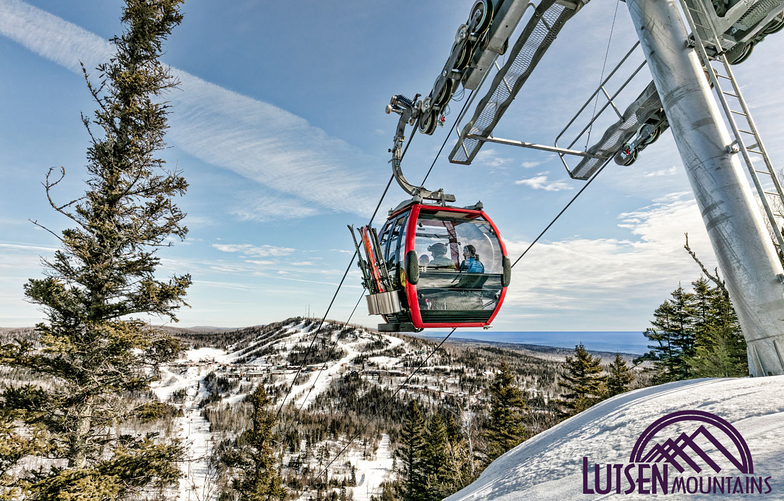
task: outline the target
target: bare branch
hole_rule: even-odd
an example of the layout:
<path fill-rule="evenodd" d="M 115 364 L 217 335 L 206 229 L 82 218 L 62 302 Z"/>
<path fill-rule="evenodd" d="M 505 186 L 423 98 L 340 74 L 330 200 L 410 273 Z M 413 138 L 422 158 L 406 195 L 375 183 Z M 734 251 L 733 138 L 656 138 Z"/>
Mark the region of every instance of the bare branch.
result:
<path fill-rule="evenodd" d="M 72 220 L 78 223 L 76 217 L 71 213 L 63 209 L 79 201 L 82 197 L 72 200 L 64 205 L 59 205 L 54 202 L 51 196 L 51 190 L 63 180 L 65 176 L 65 170 L 62 166 L 58 169 L 60 170 L 60 175 L 58 179 L 54 181 L 51 181 L 52 174 L 55 169 L 54 167 L 50 168 L 46 175 L 45 181 L 42 183 L 44 187 L 48 202 L 53 209 Z"/>
<path fill-rule="evenodd" d="M 48 232 L 57 238 L 62 243 L 64 243 L 63 239 L 58 235 L 54 232 L 48 228 L 37 222 L 37 220 L 27 219 L 35 225 Z"/>
<path fill-rule="evenodd" d="M 686 241 L 684 247 L 694 260 L 700 267 L 703 273 L 708 278 L 720 288 L 727 297 L 729 297 L 728 289 L 727 290 L 723 280 L 720 279 L 717 267 L 715 270 L 715 274 L 713 275 L 709 272 L 702 262 L 697 257 L 695 252 L 690 248 L 688 238 L 688 233 L 684 233 Z"/>

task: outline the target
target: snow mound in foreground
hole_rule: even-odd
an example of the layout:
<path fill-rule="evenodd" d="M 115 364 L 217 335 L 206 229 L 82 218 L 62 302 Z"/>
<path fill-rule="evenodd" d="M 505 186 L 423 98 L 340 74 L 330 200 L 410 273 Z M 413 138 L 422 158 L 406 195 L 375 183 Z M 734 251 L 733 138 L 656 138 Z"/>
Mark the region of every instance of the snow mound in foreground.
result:
<path fill-rule="evenodd" d="M 734 499 L 784 499 L 784 376 L 760 378 L 724 379 L 705 379 L 676 382 L 626 393 L 601 403 L 528 440 L 493 462 L 474 483 L 450 497 L 448 501 L 489 499 L 502 501 L 533 500 L 654 499 L 681 500 Z M 762 492 L 741 494 L 734 492 L 703 494 L 678 492 L 624 495 L 623 491 L 628 485 L 621 475 L 622 493 L 617 494 L 614 487 L 609 494 L 583 494 L 584 480 L 592 491 L 595 464 L 629 464 L 631 453 L 640 435 L 656 420 L 675 411 L 704 411 L 718 416 L 731 423 L 747 443 L 753 462 L 754 475 L 743 475 L 727 466 L 718 474 L 703 465 L 702 477 L 737 476 L 770 477 Z M 699 445 L 710 458 L 722 455 L 707 442 Z M 678 438 L 679 426 L 687 427 L 689 423 L 674 426 L 667 434 L 674 439 Z M 588 457 L 588 477 L 583 478 L 583 457 Z M 605 470 L 601 469 L 601 483 L 605 486 Z M 688 470 L 682 476 L 698 474 Z M 671 469 L 669 481 L 671 485 L 674 477 Z"/>

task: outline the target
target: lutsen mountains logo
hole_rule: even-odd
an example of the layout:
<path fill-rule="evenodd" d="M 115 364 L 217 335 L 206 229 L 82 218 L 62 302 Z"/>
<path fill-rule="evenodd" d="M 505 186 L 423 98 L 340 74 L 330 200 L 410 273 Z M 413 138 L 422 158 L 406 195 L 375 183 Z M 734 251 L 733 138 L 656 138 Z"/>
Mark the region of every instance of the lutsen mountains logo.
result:
<path fill-rule="evenodd" d="M 709 494 L 719 496 L 724 494 L 753 496 L 771 494 L 770 476 L 755 474 L 751 453 L 743 437 L 730 423 L 718 416 L 704 411 L 690 410 L 671 413 L 655 421 L 640 436 L 633 447 L 628 464 L 589 464 L 589 458 L 584 456 L 582 466 L 583 494 L 635 493 L 642 494 Z"/>

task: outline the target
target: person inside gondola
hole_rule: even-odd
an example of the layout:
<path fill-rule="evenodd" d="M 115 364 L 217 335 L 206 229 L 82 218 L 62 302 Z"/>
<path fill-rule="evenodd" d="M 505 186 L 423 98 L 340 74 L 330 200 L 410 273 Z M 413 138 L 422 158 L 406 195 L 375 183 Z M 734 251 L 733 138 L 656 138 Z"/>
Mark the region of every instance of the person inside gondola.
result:
<path fill-rule="evenodd" d="M 476 248 L 472 245 L 466 245 L 463 249 L 463 255 L 464 259 L 460 266 L 460 272 L 477 273 L 484 273 L 484 265 L 480 262 L 478 254 L 476 252 Z"/>
<path fill-rule="evenodd" d="M 419 264 L 420 272 L 423 272 L 427 271 L 428 266 L 430 262 L 430 259 L 428 255 L 424 254 L 423 255 L 419 257 Z"/>
<path fill-rule="evenodd" d="M 432 253 L 433 257 L 430 261 L 428 267 L 429 269 L 443 271 L 456 269 L 455 263 L 451 259 L 446 256 L 447 246 L 442 243 L 436 243 L 429 246 L 427 249 Z"/>

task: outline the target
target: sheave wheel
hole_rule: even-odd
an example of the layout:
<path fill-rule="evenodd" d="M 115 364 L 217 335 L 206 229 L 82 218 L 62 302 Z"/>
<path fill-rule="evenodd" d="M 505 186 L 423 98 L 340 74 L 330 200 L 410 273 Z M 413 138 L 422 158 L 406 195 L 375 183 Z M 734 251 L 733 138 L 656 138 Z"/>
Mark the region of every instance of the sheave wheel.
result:
<path fill-rule="evenodd" d="M 466 68 L 469 64 L 471 57 L 471 43 L 470 45 L 468 40 L 464 41 L 454 65 L 454 71 L 461 71 Z"/>
<path fill-rule="evenodd" d="M 433 106 L 439 108 L 439 109 L 449 102 L 453 94 L 453 91 L 455 84 L 454 80 L 450 79 L 446 79 L 440 91 L 433 100 Z"/>
<path fill-rule="evenodd" d="M 779 18 L 772 21 L 764 28 L 763 28 L 762 32 L 767 35 L 776 33 L 780 31 L 784 28 L 784 16 L 780 16 Z"/>
<path fill-rule="evenodd" d="M 420 117 L 419 122 L 419 128 L 421 132 L 425 134 L 430 135 L 435 131 L 437 124 L 437 118 L 438 114 L 435 110 L 431 110 Z"/>
<path fill-rule="evenodd" d="M 656 127 L 653 133 L 643 144 L 645 146 L 649 145 L 656 141 L 660 136 L 662 132 L 661 127 L 662 126 L 657 126 L 659 127 Z"/>
<path fill-rule="evenodd" d="M 472 31 L 472 35 L 478 36 L 483 34 L 489 27 L 492 22 L 493 14 L 493 4 L 488 0 L 478 0 L 474 5 L 471 11 L 468 23 L 470 27 L 475 18 L 477 20 L 474 31 Z"/>
<path fill-rule="evenodd" d="M 736 65 L 741 63 L 745 61 L 749 57 L 752 52 L 754 44 L 753 42 L 749 42 L 739 51 L 739 55 L 732 60 L 730 64 Z"/>

